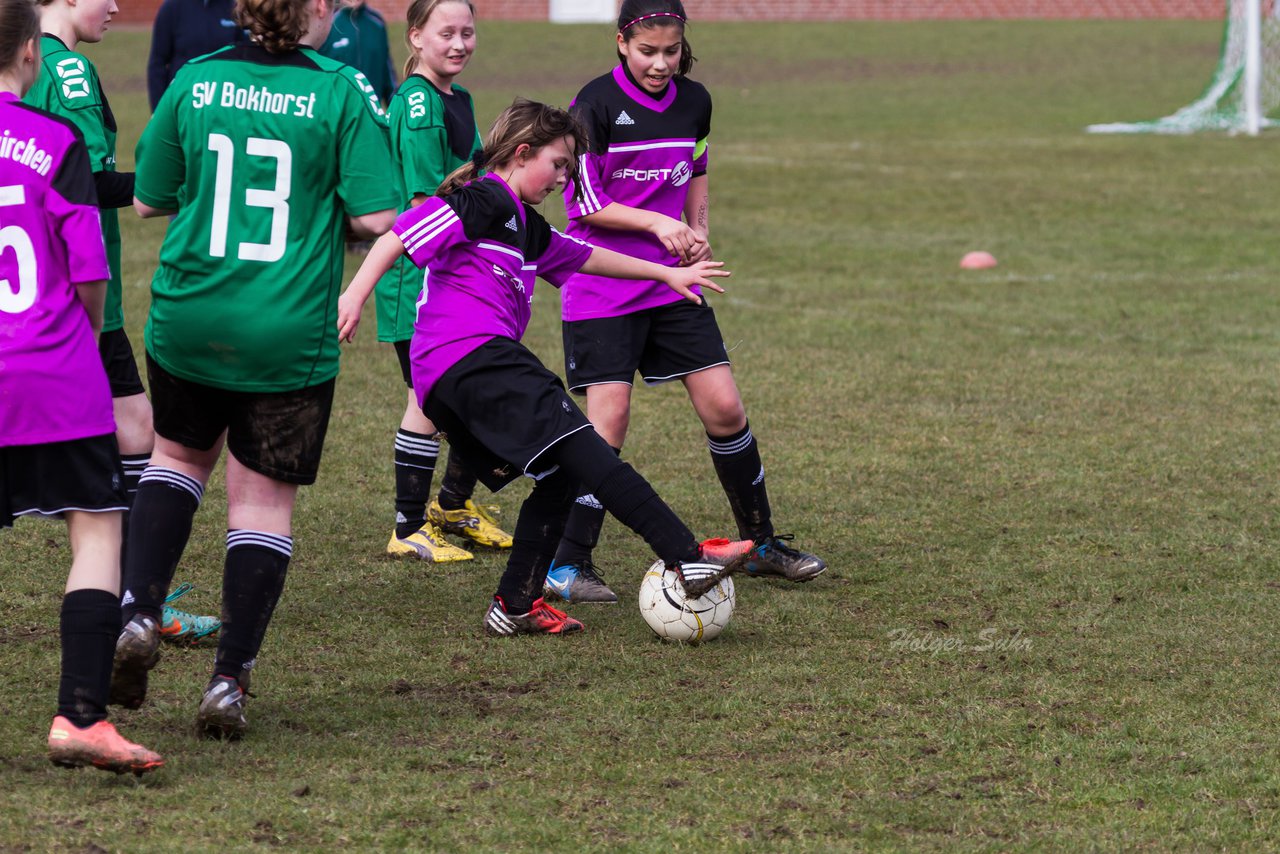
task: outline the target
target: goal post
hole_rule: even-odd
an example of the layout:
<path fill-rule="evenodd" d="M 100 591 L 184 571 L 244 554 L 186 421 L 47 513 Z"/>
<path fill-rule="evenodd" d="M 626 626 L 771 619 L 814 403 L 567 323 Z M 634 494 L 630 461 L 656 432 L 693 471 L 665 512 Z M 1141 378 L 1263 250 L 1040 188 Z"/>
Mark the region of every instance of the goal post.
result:
<path fill-rule="evenodd" d="M 1214 130 L 1255 135 L 1263 129 L 1280 125 L 1280 0 L 1227 0 L 1225 21 L 1217 68 L 1207 88 L 1197 100 L 1169 116 L 1147 121 L 1090 125 L 1088 131 L 1094 133 L 1149 133 L 1182 134 Z"/>

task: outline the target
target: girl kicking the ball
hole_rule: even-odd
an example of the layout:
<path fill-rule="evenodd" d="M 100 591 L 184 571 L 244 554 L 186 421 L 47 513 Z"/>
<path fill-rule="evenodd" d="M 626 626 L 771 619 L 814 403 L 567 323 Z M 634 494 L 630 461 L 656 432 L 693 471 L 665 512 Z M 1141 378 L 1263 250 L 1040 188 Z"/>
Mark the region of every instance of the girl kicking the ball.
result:
<path fill-rule="evenodd" d="M 722 291 L 713 278 L 729 275 L 709 259 L 678 267 L 656 264 L 595 247 L 558 233 L 532 207 L 567 186 L 584 146 L 584 131 L 566 111 L 519 99 L 497 118 L 480 153 L 446 179 L 435 197 L 399 215 L 392 230 L 377 241 L 338 304 L 339 339 L 353 340 L 364 304 L 380 277 L 403 255 L 428 269 L 411 348 L 413 387 L 422 410 L 466 458 L 486 486 L 497 490 L 523 473 L 537 480 L 516 521 L 513 549 L 483 623 L 488 635 L 565 634 L 582 630 L 583 624 L 547 604 L 540 593 L 578 483 L 585 483 L 610 512 L 643 537 L 663 562 L 675 566 L 700 559 L 702 549 L 689 530 L 641 477 L 599 438 L 556 376 L 519 342 L 529 322 L 535 276 L 559 286 L 575 270 L 628 279 L 657 280 L 691 303 L 701 302 L 695 287 Z"/>

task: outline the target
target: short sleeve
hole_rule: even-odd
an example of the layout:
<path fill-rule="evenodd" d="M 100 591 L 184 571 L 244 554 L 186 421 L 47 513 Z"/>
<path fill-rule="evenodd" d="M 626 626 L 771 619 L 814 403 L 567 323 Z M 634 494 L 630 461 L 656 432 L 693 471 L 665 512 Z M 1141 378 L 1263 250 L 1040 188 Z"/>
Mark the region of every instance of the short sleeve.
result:
<path fill-rule="evenodd" d="M 110 274 L 87 149 L 80 140 L 76 138 L 65 152 L 51 183 L 51 191 L 46 198 L 46 208 L 54 224 L 54 234 L 63 241 L 66 248 L 70 280 L 73 284 L 108 280 Z"/>
<path fill-rule="evenodd" d="M 34 106 L 51 111 L 73 122 L 83 137 L 92 171 L 96 172 L 105 169 L 112 156 L 111 146 L 107 137 L 106 122 L 99 80 L 96 70 L 88 59 L 73 52 L 63 51 L 46 58 L 40 72 L 41 79 L 26 100 Z"/>
<path fill-rule="evenodd" d="M 337 152 L 339 176 L 337 191 L 349 216 L 360 216 L 378 211 L 397 208 L 397 201 L 389 166 L 391 161 L 385 116 L 372 89 L 358 72 L 346 67 L 341 73 L 343 80 L 339 85 L 342 102 L 338 127 Z"/>
<path fill-rule="evenodd" d="M 556 287 L 561 287 L 568 278 L 579 270 L 592 254 L 594 247 L 584 241 L 565 235 L 549 225 L 550 233 L 546 248 L 538 260 L 538 275 Z"/>
<path fill-rule="evenodd" d="M 409 208 L 396 219 L 393 230 L 405 245 L 405 252 L 416 266 L 425 267 L 429 261 L 451 247 L 477 238 L 490 230 L 498 212 L 492 196 L 482 184 L 472 183 L 446 197 L 432 197 L 419 206 Z"/>
<path fill-rule="evenodd" d="M 185 180 L 185 157 L 178 132 L 176 113 L 181 94 L 178 87 L 172 85 L 161 98 L 155 112 L 143 131 L 135 150 L 136 171 L 134 195 L 146 205 L 164 210 L 176 210 L 178 206 L 178 193 Z"/>
<path fill-rule="evenodd" d="M 705 174 L 708 170 L 709 154 L 709 138 L 711 131 L 711 121 L 712 105 L 709 93 L 704 90 L 705 104 L 705 109 L 699 122 L 697 132 L 697 139 L 692 166 L 692 171 L 694 176 Z"/>
<path fill-rule="evenodd" d="M 433 195 L 444 179 L 448 144 L 447 133 L 443 120 L 443 107 L 439 99 L 420 86 L 397 97 L 393 105 L 391 118 L 394 149 L 397 156 L 403 184 L 410 198 L 417 194 Z"/>

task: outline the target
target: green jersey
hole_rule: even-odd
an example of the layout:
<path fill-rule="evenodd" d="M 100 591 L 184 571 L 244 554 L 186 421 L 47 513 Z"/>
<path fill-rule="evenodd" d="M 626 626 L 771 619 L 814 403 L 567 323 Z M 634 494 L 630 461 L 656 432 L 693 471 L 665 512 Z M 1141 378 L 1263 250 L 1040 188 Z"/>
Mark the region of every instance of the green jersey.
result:
<path fill-rule="evenodd" d="M 469 160 L 482 146 L 476 126 L 471 96 L 465 88 L 454 84 L 451 93 L 445 95 L 423 76 L 414 73 L 400 85 L 389 106 L 389 120 L 395 184 L 400 212 L 409 209 L 416 194 L 432 196 L 446 176 Z M 392 342 L 410 340 L 413 334 L 417 302 L 423 286 L 424 272 L 406 257 L 399 258 L 396 264 L 378 283 L 376 295 L 379 340 Z"/>
<path fill-rule="evenodd" d="M 178 211 L 161 246 L 146 331 L 147 351 L 164 369 L 185 379 L 219 388 L 253 392 L 293 391 L 330 380 L 338 373 L 336 302 L 343 275 L 344 218 L 395 208 L 385 118 L 375 93 L 357 70 L 305 48 L 274 55 L 256 44 L 231 46 L 185 64 L 163 97 L 138 143 L 136 197 L 147 206 Z"/>
<path fill-rule="evenodd" d="M 42 67 L 33 86 L 23 98 L 24 102 L 68 119 L 74 123 L 84 138 L 93 172 L 116 172 L 116 121 L 104 93 L 95 67 L 88 58 L 66 47 L 60 39 L 46 34 L 41 40 Z M 110 272 L 104 311 L 103 332 L 118 330 L 123 326 L 121 263 L 121 242 L 117 210 L 103 207 L 99 212 Z"/>

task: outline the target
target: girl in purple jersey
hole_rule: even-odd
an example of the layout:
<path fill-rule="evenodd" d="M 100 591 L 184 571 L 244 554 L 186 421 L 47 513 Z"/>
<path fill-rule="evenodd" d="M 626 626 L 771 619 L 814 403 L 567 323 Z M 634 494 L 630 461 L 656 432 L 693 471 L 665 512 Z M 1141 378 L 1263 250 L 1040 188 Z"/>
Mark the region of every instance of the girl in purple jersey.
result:
<path fill-rule="evenodd" d="M 691 533 L 639 474 L 618 458 L 593 430 L 558 378 L 519 342 L 529 321 L 535 276 L 559 286 L 575 270 L 627 279 L 659 280 L 683 299 L 699 303 L 696 286 L 723 292 L 712 278 L 729 275 L 711 260 L 670 267 L 632 258 L 569 238 L 552 228 L 532 207 L 566 185 L 584 141 L 581 126 L 565 111 L 519 99 L 498 117 L 480 153 L 446 179 L 436 196 L 400 215 L 393 229 L 377 241 L 338 304 L 339 338 L 352 341 L 364 304 L 379 278 L 404 254 L 419 266 L 429 266 L 411 348 L 413 386 L 420 406 L 491 489 L 498 489 L 523 473 L 537 480 L 516 521 L 513 549 L 485 618 L 485 631 L 493 636 L 581 631 L 583 624 L 546 604 L 540 593 L 578 483 L 586 483 L 609 511 L 644 538 L 662 560 L 675 567 L 701 558 L 701 547 Z"/>
<path fill-rule="evenodd" d="M 686 76 L 695 61 L 685 36 L 686 15 L 680 0 L 625 0 L 621 7 L 616 38 L 620 65 L 586 85 L 575 99 L 574 110 L 591 135 L 574 183 L 566 189 L 568 235 L 666 266 L 690 265 L 713 257 L 708 238 L 707 138 L 710 132 L 711 101 L 706 89 Z M 749 572 L 805 582 L 825 570 L 823 560 L 792 548 L 774 531 L 761 460 L 713 311 L 677 300 L 656 280 L 641 288 L 623 288 L 609 278 L 583 270 L 567 279 L 562 292 L 564 352 L 569 389 L 586 395 L 588 416 L 599 434 L 619 453 L 628 430 L 633 379 L 637 370 L 649 385 L 680 379 L 704 427 L 713 465 L 732 508 L 742 541 L 719 545 L 736 551 L 750 546 L 761 559 Z M 617 598 L 600 577 L 591 559 L 604 518 L 598 502 L 586 488 L 576 501 L 547 586 L 569 601 L 615 602 Z"/>
<path fill-rule="evenodd" d="M 140 774 L 163 765 L 160 755 L 124 739 L 106 718 L 114 639 L 119 627 L 121 514 L 126 506 L 109 387 L 94 337 L 101 327 L 109 268 L 98 222 L 97 201 L 86 146 L 71 123 L 18 101 L 35 80 L 40 65 L 39 22 L 31 0 L 0 0 L 0 167 L 0 207 L 5 225 L 0 264 L 0 493 L 0 528 L 11 526 L 16 516 L 32 514 L 65 518 L 72 550 L 72 564 L 61 605 L 60 630 L 62 665 L 57 711 L 48 735 L 49 758 L 56 764 L 72 767 L 87 765 Z"/>

